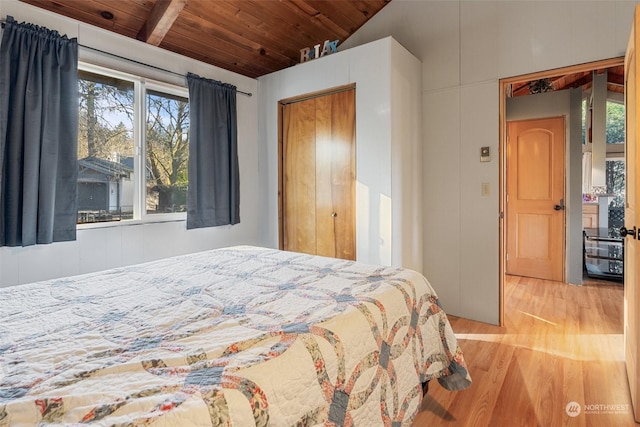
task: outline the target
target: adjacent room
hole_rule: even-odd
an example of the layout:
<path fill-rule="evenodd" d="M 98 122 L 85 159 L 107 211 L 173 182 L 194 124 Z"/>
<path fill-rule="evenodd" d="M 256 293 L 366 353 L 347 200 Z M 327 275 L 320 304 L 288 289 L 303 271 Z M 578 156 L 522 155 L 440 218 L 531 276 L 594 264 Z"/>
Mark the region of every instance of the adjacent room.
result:
<path fill-rule="evenodd" d="M 640 370 L 637 349 L 640 340 L 639 247 L 640 210 L 637 206 L 636 62 L 637 1 L 289 0 L 0 0 L 0 392 L 0 426 L 87 423 L 111 425 L 207 425 L 448 426 L 633 425 L 640 421 Z"/>

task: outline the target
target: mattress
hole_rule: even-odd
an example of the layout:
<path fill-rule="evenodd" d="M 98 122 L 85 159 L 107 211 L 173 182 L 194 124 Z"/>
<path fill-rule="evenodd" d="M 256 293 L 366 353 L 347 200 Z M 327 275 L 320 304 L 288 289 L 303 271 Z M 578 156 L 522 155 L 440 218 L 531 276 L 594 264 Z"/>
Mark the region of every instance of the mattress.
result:
<path fill-rule="evenodd" d="M 460 391 L 472 383 L 459 345 L 435 293 L 425 277 L 413 271 L 262 248 L 242 246 L 197 253 L 90 274 L 0 289 L 0 426 L 59 425 L 146 426 L 409 426 L 422 402 L 421 384 L 436 378 L 444 388 Z"/>

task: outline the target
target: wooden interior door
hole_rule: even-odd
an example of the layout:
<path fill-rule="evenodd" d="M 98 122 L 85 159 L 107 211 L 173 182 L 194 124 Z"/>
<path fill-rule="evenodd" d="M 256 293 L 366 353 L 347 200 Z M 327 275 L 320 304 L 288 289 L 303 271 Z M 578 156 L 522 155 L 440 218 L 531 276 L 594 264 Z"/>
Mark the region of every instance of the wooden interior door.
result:
<path fill-rule="evenodd" d="M 351 89 L 281 103 L 281 247 L 285 250 L 355 260 L 355 89 Z"/>
<path fill-rule="evenodd" d="M 625 58 L 625 95 L 626 120 L 626 144 L 625 149 L 626 187 L 625 228 L 628 232 L 621 231 L 621 235 L 626 234 L 624 250 L 624 287 L 625 291 L 624 306 L 624 320 L 625 362 L 635 420 L 640 422 L 640 373 L 638 365 L 638 349 L 640 342 L 640 295 L 639 291 L 640 275 L 639 262 L 640 252 L 636 227 L 640 224 L 640 208 L 638 204 L 640 200 L 640 186 L 638 186 L 637 166 L 639 161 L 637 124 L 640 119 L 638 112 L 638 93 L 639 87 L 637 73 L 638 67 L 636 51 L 639 42 L 640 10 L 637 5 L 628 46 Z"/>
<path fill-rule="evenodd" d="M 507 122 L 507 195 L 506 220 L 507 230 L 506 273 L 516 275 L 558 281 L 564 280 L 565 229 L 564 193 L 565 183 L 565 117 L 548 118 Z"/>

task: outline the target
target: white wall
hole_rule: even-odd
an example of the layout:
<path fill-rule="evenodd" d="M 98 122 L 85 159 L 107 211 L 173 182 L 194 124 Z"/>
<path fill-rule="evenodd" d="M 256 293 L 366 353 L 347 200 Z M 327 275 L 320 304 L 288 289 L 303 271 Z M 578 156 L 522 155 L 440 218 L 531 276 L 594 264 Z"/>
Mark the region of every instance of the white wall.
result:
<path fill-rule="evenodd" d="M 34 246 L 25 248 L 0 248 L 0 287 L 93 271 L 151 260 L 169 256 L 236 244 L 259 244 L 258 169 L 257 104 L 257 81 L 228 71 L 224 70 L 127 38 L 42 10 L 14 0 L 0 0 L 0 16 L 12 15 L 18 22 L 26 21 L 56 30 L 71 37 L 77 37 L 79 43 L 183 74 L 190 71 L 202 76 L 234 84 L 242 91 L 255 93 L 253 97 L 237 94 L 239 156 L 241 195 L 240 207 L 241 223 L 236 225 L 186 231 L 185 221 L 158 223 L 89 227 L 79 227 L 77 241 Z M 120 70 L 175 84 L 186 85 L 183 78 L 162 72 L 120 61 L 104 55 L 91 52 L 81 47 L 79 51 L 80 59 L 104 66 L 113 66 Z"/>
<path fill-rule="evenodd" d="M 400 265 L 418 270 L 422 268 L 421 197 L 419 184 L 421 180 L 420 99 L 420 62 L 393 39 L 387 38 L 350 50 L 337 53 L 258 78 L 260 100 L 259 133 L 262 140 L 260 158 L 263 179 L 261 195 L 264 216 L 261 225 L 261 238 L 265 245 L 278 248 L 278 159 L 277 155 L 278 139 L 278 100 L 352 83 L 356 83 L 356 256 L 359 261 L 388 265 Z"/>
<path fill-rule="evenodd" d="M 495 324 L 499 322 L 499 256 L 498 149 L 499 79 L 624 55 L 636 1 L 468 1 L 394 0 L 339 47 L 345 49 L 391 35 L 423 62 L 424 215 L 424 272 L 436 289 L 447 313 Z M 492 162 L 479 163 L 480 146 L 491 146 Z M 481 198 L 480 191 L 482 182 L 490 184 L 490 196 Z"/>
<path fill-rule="evenodd" d="M 423 236 L 422 167 L 422 121 L 421 65 L 415 57 L 394 41 L 396 48 L 391 51 L 391 150 L 392 189 L 393 199 L 392 212 L 393 218 L 392 247 L 397 248 L 390 264 L 423 271 Z"/>

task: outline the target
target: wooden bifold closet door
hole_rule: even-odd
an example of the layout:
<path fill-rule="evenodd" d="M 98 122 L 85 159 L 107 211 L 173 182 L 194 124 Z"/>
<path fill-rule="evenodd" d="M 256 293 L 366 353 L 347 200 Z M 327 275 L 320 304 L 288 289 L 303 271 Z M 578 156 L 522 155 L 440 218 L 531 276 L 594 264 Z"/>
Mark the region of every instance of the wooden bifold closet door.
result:
<path fill-rule="evenodd" d="M 280 247 L 285 250 L 355 260 L 355 89 L 351 87 L 322 95 L 313 96 L 281 102 L 280 119 L 280 229 Z"/>

